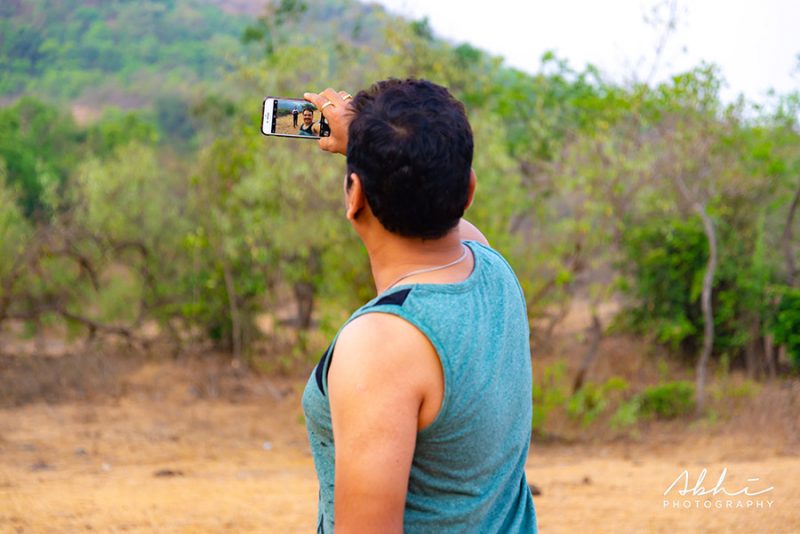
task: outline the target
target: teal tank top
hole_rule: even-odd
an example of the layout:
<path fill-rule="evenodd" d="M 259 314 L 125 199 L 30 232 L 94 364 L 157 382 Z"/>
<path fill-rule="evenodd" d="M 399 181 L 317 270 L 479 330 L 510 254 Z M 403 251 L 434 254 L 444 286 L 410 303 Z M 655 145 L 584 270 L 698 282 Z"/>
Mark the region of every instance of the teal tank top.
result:
<path fill-rule="evenodd" d="M 411 284 L 399 285 L 376 297 L 353 313 L 346 323 L 366 313 L 380 312 L 397 315 L 414 325 L 431 341 L 441 361 L 445 385 L 443 400 L 438 416 L 429 426 L 418 432 L 411 470 L 404 516 L 404 532 L 409 533 L 537 533 L 535 510 L 524 470 L 531 437 L 532 389 L 528 323 L 524 296 L 515 275 L 505 260 L 494 250 L 477 242 L 465 241 L 475 258 L 473 272 L 465 281 L 449 284 Z M 317 533 L 333 534 L 334 530 L 334 445 L 327 389 L 327 375 L 335 342 L 335 338 L 309 378 L 302 400 L 312 455 L 320 484 Z"/>

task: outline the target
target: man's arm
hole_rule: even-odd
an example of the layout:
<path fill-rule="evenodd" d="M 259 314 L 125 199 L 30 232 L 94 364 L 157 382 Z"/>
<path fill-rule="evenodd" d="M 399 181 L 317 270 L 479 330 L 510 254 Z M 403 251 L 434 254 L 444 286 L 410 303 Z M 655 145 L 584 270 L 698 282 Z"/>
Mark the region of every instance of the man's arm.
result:
<path fill-rule="evenodd" d="M 369 313 L 358 318 L 346 326 L 338 338 L 330 368 L 328 382 L 335 448 L 335 522 L 337 534 L 402 533 L 407 488 L 418 428 L 420 411 L 428 393 L 441 379 L 441 369 L 436 351 L 425 336 L 411 324 L 393 314 Z"/>

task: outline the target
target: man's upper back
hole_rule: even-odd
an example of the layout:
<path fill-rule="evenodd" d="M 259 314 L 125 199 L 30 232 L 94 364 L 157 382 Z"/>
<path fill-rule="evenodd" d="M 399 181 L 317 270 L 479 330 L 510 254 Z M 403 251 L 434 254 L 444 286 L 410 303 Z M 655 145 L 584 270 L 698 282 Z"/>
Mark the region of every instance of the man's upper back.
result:
<path fill-rule="evenodd" d="M 531 376 L 527 318 L 524 299 L 515 276 L 503 258 L 490 248 L 471 241 L 470 246 L 475 257 L 475 269 L 467 280 L 452 284 L 415 284 L 398 287 L 368 303 L 352 315 L 351 321 L 365 314 L 379 312 L 400 316 L 427 337 L 440 359 L 445 386 L 441 407 L 433 422 L 417 434 L 405 505 L 404 528 L 406 532 L 530 532 L 535 530 L 535 514 L 524 471 L 530 437 L 531 411 Z M 325 392 L 330 358 L 323 360 L 308 385 L 304 400 L 312 446 L 321 483 L 320 512 L 332 518 L 333 470 L 326 464 L 333 459 L 334 447 Z"/>

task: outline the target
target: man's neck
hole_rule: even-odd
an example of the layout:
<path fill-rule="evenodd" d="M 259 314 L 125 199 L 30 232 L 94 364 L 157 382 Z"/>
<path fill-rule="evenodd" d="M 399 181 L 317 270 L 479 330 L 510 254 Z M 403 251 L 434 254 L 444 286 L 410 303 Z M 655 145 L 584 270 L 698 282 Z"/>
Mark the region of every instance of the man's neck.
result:
<path fill-rule="evenodd" d="M 455 229 L 442 238 L 427 240 L 402 237 L 387 233 L 369 243 L 365 242 L 370 261 L 371 269 L 377 292 L 381 293 L 387 289 L 400 277 L 417 270 L 445 265 L 459 258 L 463 252 L 458 230 Z"/>

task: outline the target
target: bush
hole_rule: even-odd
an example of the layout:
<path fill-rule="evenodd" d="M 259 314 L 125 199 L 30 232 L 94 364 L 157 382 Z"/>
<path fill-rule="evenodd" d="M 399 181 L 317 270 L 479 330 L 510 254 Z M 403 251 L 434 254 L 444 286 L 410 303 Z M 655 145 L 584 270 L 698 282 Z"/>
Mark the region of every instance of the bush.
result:
<path fill-rule="evenodd" d="M 712 397 L 716 402 L 724 401 L 726 405 L 737 405 L 742 402 L 757 396 L 761 389 L 761 384 L 751 380 L 746 380 L 736 383 L 724 378 L 720 382 L 709 389 Z"/>
<path fill-rule="evenodd" d="M 545 367 L 541 380 L 537 381 L 535 376 L 533 381 L 532 398 L 533 403 L 532 416 L 532 428 L 534 433 L 542 433 L 549 414 L 555 408 L 561 406 L 565 398 L 565 381 L 566 367 L 564 362 L 557 362 Z"/>
<path fill-rule="evenodd" d="M 627 382 L 623 379 L 618 377 L 612 377 L 603 384 L 587 383 L 567 400 L 566 407 L 567 414 L 574 419 L 580 419 L 583 426 L 587 426 L 606 410 L 609 404 L 611 396 L 615 392 L 625 391 L 629 387 Z"/>
<path fill-rule="evenodd" d="M 623 241 L 624 271 L 628 276 L 622 280 L 622 290 L 634 299 L 635 304 L 619 317 L 617 326 L 638 334 L 651 336 L 657 342 L 688 354 L 697 353 L 702 345 L 704 326 L 700 302 L 708 252 L 708 246 L 701 222 L 696 216 L 687 219 L 659 218 L 626 229 Z M 714 316 L 714 357 L 728 354 L 732 360 L 743 354 L 743 348 L 751 340 L 751 325 L 766 315 L 765 284 L 774 274 L 768 262 L 761 233 L 740 231 L 731 223 L 720 218 L 717 222 L 719 249 L 718 265 L 713 282 L 712 305 Z"/>
<path fill-rule="evenodd" d="M 800 370 L 800 289 L 788 288 L 779 289 L 780 301 L 770 330 L 774 336 L 776 343 L 786 345 L 793 366 L 795 370 Z"/>
<path fill-rule="evenodd" d="M 628 311 L 627 318 L 633 330 L 639 333 L 652 333 L 657 341 L 676 349 L 686 340 L 702 334 L 702 319 L 699 307 L 699 300 L 707 254 L 707 246 L 702 228 L 699 223 L 693 219 L 671 221 L 666 224 L 660 220 L 651 224 L 631 227 L 625 234 L 624 250 L 631 275 L 623 289 L 638 300 L 638 305 Z"/>
<path fill-rule="evenodd" d="M 611 419 L 610 424 L 611 428 L 618 428 L 631 426 L 635 424 L 639 421 L 641 407 L 639 397 L 635 395 L 635 397 L 625 402 L 620 404 Z"/>
<path fill-rule="evenodd" d="M 654 417 L 665 419 L 670 419 L 690 413 L 694 408 L 694 388 L 691 383 L 684 381 L 675 381 L 653 386 L 646 389 L 638 395 L 641 416 L 648 417 Z"/>
<path fill-rule="evenodd" d="M 691 413 L 694 409 L 694 388 L 691 383 L 684 381 L 675 381 L 649 387 L 625 402 L 621 403 L 611 419 L 610 424 L 611 428 L 618 428 L 631 426 L 635 424 L 641 419 L 646 418 L 671 419 Z"/>

